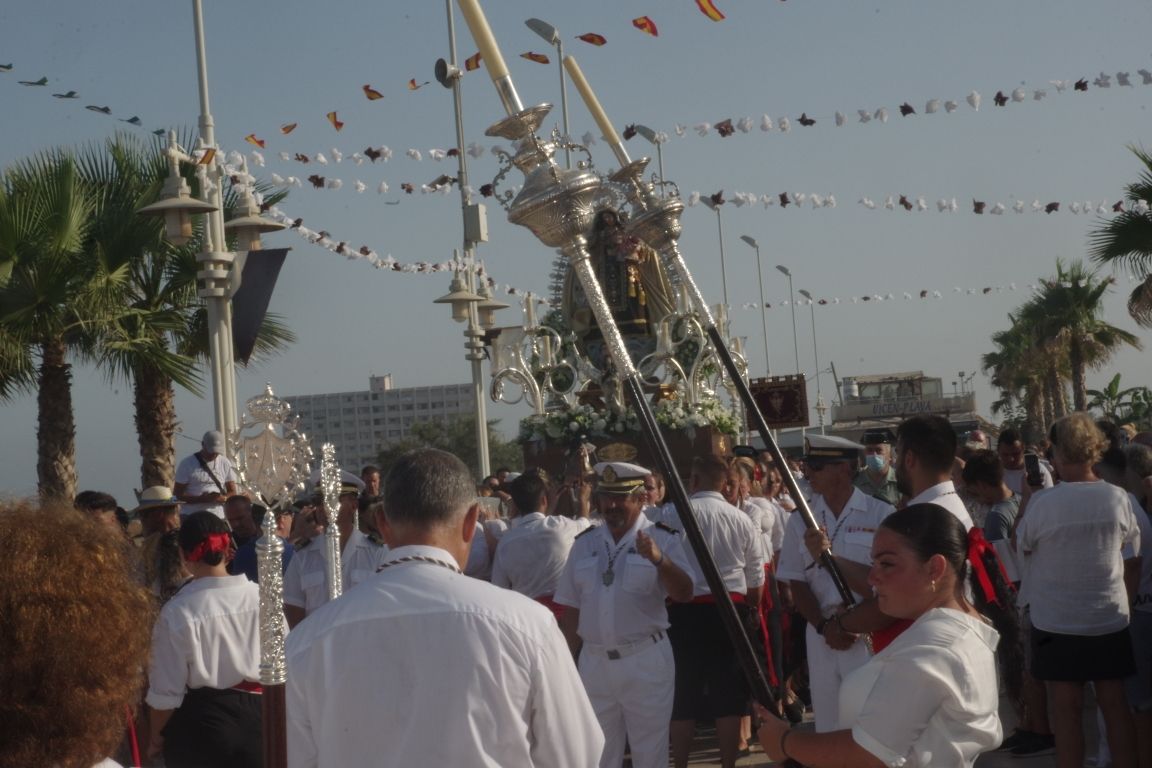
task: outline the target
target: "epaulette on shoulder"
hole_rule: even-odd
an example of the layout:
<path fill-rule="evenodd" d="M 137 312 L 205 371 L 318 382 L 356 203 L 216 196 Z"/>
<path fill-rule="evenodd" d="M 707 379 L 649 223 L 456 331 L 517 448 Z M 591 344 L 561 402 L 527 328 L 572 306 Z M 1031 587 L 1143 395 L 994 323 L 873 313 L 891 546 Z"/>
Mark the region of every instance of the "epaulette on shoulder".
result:
<path fill-rule="evenodd" d="M 311 538 L 303 538 L 296 544 L 294 546 L 295 551 L 299 552 L 307 547 L 311 544 L 312 540 Z"/>
<path fill-rule="evenodd" d="M 590 526 L 576 536 L 575 539 L 578 539 L 586 535 L 591 533 L 596 530 L 598 526 Z"/>
<path fill-rule="evenodd" d="M 658 521 L 653 524 L 657 528 L 674 535 L 679 535 L 681 531 L 668 525 L 663 522 Z"/>

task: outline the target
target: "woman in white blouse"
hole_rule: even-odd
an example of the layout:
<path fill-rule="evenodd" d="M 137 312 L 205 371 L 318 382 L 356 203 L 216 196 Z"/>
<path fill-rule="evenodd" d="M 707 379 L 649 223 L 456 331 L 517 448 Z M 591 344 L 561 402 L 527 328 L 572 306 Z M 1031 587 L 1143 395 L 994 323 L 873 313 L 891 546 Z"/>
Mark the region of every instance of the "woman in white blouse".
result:
<path fill-rule="evenodd" d="M 1001 644 L 1006 686 L 1014 696 L 1018 691 L 1022 663 L 1014 597 L 993 550 L 977 527 L 969 533 L 951 512 L 935 504 L 917 504 L 887 516 L 875 534 L 869 579 L 884 614 L 913 621 L 912 625 L 866 664 L 844 678 L 840 693 L 839 730 L 825 733 L 796 732 L 761 708 L 760 740 L 766 753 L 775 761 L 789 759 L 814 768 L 822 766 L 972 766 L 979 753 L 997 748 L 1003 735 L 998 715 L 997 646 Z M 965 598 L 966 583 L 973 589 L 974 605 Z"/>
<path fill-rule="evenodd" d="M 151 710 L 151 755 L 163 754 L 167 768 L 254 767 L 261 765 L 261 713 L 259 677 L 259 588 L 243 575 L 229 576 L 225 568 L 231 540 L 227 523 L 208 510 L 186 515 L 179 531 L 179 547 L 192 578 L 162 609 L 153 631 L 149 684 L 146 702 Z"/>

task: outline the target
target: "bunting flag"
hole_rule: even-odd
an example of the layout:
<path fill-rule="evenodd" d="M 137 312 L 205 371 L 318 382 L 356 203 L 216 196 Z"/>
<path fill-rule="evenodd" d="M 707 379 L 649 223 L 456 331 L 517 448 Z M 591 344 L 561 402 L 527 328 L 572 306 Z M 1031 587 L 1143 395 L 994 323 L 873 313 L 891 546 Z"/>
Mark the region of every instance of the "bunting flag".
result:
<path fill-rule="evenodd" d="M 520 57 L 541 64 L 550 64 L 550 59 L 545 55 L 531 51 L 520 53 Z"/>
<path fill-rule="evenodd" d="M 414 91 L 418 90 L 425 85 L 429 84 L 429 80 L 422 83 L 417 83 L 416 79 L 413 78 L 408 81 L 408 88 L 410 91 Z"/>
<path fill-rule="evenodd" d="M 281 133 L 285 135 L 290 134 L 297 127 L 297 123 L 294 122 L 292 123 L 283 124 L 280 128 Z"/>
<path fill-rule="evenodd" d="M 341 131 L 345 124 L 337 118 L 337 111 L 330 111 L 326 116 L 328 120 L 337 132 Z"/>
<path fill-rule="evenodd" d="M 658 36 L 658 30 L 655 24 L 649 16 L 642 16 L 632 20 L 632 25 L 641 31 L 654 37 Z"/>
<path fill-rule="evenodd" d="M 481 53 L 478 52 L 465 59 L 465 71 L 473 71 L 479 68 L 482 58 Z"/>
<path fill-rule="evenodd" d="M 711 0 L 696 0 L 696 4 L 702 13 L 713 21 L 722 21 L 727 17 L 719 10 Z"/>
<path fill-rule="evenodd" d="M 577 39 L 595 46 L 602 46 L 607 43 L 607 39 L 602 35 L 589 32 L 577 36 L 576 39 Z"/>
<path fill-rule="evenodd" d="M 364 94 L 369 101 L 383 99 L 383 93 L 373 88 L 368 83 L 362 86 Z"/>
<path fill-rule="evenodd" d="M 266 143 L 263 139 L 257 138 L 255 134 L 248 134 L 244 140 L 249 143 L 260 148 L 264 148 Z"/>
<path fill-rule="evenodd" d="M 198 165 L 210 165 L 217 153 L 216 148 L 209 148 L 204 150 L 201 156 L 197 162 Z"/>

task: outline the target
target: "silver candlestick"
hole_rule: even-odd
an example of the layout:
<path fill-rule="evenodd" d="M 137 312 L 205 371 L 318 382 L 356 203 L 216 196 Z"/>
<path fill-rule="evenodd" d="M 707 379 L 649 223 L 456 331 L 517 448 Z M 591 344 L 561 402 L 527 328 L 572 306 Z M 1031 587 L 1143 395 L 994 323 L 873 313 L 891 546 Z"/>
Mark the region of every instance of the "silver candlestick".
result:
<path fill-rule="evenodd" d="M 335 459 L 335 446 L 329 442 L 322 445 L 322 458 L 320 472 L 320 482 L 327 521 L 324 540 L 325 552 L 326 580 L 329 600 L 334 600 L 342 594 L 342 576 L 340 538 L 337 520 L 339 511 L 340 471 Z"/>

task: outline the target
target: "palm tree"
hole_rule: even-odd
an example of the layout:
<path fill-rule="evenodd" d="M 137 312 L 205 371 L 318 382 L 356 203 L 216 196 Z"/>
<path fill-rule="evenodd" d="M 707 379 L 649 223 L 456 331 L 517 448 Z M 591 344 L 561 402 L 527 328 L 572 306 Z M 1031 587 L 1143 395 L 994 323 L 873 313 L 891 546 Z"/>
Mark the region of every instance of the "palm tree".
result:
<path fill-rule="evenodd" d="M 1036 342 L 1050 352 L 1066 351 L 1071 379 L 1074 409 L 1081 412 L 1087 408 L 1086 370 L 1099 368 L 1109 361 L 1123 344 L 1140 350 L 1140 339 L 1131 333 L 1107 323 L 1101 318 L 1103 298 L 1112 285 L 1112 279 L 1098 279 L 1095 271 L 1087 271 L 1082 262 L 1074 261 L 1067 267 L 1058 259 L 1056 277 L 1043 281 L 1042 291 L 1022 308 L 1020 315 L 1034 331 Z"/>
<path fill-rule="evenodd" d="M 997 349 L 983 355 L 981 362 L 982 370 L 990 376 L 991 383 L 1000 393 L 999 399 L 991 404 L 993 414 L 1007 411 L 1018 403 L 1024 408 L 1028 435 L 1041 436 L 1046 424 L 1053 420 L 1053 409 L 1047 386 L 1049 370 L 1058 362 L 1037 348 L 1033 341 L 1034 335 L 1029 327 L 1015 315 L 1009 314 L 1010 328 L 992 334 L 991 340 Z"/>
<path fill-rule="evenodd" d="M 1152 155 L 1136 147 L 1129 147 L 1144 166 L 1139 179 L 1126 187 L 1126 197 L 1129 207 L 1091 233 L 1091 257 L 1097 262 L 1110 264 L 1114 267 L 1125 267 L 1143 278 L 1127 299 L 1129 313 L 1140 327 L 1152 327 L 1152 212 L 1148 205 L 1152 200 Z"/>
<path fill-rule="evenodd" d="M 42 498 L 71 500 L 76 492 L 75 429 L 71 387 L 71 357 L 90 354 L 94 331 L 101 325 L 104 306 L 91 289 L 91 285 L 115 283 L 117 274 L 99 274 L 100 266 L 83 258 L 82 247 L 93 204 L 78 176 L 73 159 L 64 151 L 52 150 L 35 156 L 6 170 L 0 184 L 0 399 L 9 399 L 19 393 L 38 392 L 37 460 L 38 489 Z"/>

